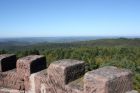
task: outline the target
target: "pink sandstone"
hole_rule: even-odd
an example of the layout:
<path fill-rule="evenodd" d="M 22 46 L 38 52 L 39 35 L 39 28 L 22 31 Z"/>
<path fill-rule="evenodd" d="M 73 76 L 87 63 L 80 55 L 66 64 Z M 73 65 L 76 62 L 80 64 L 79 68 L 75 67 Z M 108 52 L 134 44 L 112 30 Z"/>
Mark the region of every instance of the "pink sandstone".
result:
<path fill-rule="evenodd" d="M 105 67 L 101 68 L 85 73 L 85 62 L 83 61 L 74 60 L 70 59 L 65 59 L 53 62 L 47 69 L 46 64 L 46 60 L 44 56 L 40 55 L 31 55 L 18 59 L 17 64 L 15 61 L 17 67 L 9 68 L 0 71 L 0 93 L 138 93 L 137 91 L 133 91 L 132 84 L 132 72 L 128 70 L 114 67 Z M 9 60 L 16 58 L 15 56 L 14 58 L 8 57 L 12 55 L 0 55 L 0 63 L 4 62 L 6 64 L 0 64 L 1 68 L 9 65 L 11 61 Z"/>

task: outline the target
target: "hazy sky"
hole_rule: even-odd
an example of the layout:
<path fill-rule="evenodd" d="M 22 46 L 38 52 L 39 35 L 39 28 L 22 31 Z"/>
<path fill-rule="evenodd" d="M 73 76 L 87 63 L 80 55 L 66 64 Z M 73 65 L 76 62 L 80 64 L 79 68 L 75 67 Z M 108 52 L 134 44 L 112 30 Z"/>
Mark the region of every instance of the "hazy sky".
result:
<path fill-rule="evenodd" d="M 28 37 L 33 36 L 31 37 L 44 36 L 140 36 L 140 0 L 0 0 L 0 37 Z"/>

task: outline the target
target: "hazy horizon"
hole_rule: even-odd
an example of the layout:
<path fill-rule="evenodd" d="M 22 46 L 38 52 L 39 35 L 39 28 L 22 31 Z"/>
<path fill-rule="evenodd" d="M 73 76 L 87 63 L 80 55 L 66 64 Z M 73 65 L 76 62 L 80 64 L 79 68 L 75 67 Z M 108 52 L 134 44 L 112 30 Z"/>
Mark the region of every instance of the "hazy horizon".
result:
<path fill-rule="evenodd" d="M 14 36 L 16 37 L 0 37 L 0 39 L 4 39 L 13 38 L 68 38 L 72 37 L 76 38 L 80 37 L 84 38 L 89 37 L 94 37 L 92 38 L 96 37 L 94 38 L 99 37 L 104 38 L 102 37 L 109 38 L 113 37 L 116 38 L 140 38 L 140 36 L 28 36 L 18 37 Z"/>

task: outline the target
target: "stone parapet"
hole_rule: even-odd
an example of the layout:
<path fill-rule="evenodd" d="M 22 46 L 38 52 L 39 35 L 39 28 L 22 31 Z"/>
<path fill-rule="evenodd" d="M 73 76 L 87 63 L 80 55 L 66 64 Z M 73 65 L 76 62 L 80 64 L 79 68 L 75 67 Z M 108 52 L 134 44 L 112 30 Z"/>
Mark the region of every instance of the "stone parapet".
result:
<path fill-rule="evenodd" d="M 16 68 L 13 67 L 13 69 L 6 66 L 12 61 L 8 61 L 11 59 L 15 59 L 10 57 L 16 55 L 0 55 L 0 60 L 1 64 L 0 65 L 2 69 L 0 71 L 0 93 L 137 93 L 139 92 L 133 90 L 132 85 L 132 77 L 133 75 L 131 71 L 110 66 L 101 68 L 85 73 L 85 62 L 83 61 L 74 60 L 70 59 L 65 59 L 53 62 L 47 69 L 46 66 L 46 60 L 44 56 L 40 55 L 32 55 L 28 56 L 18 59 L 17 64 L 15 61 L 14 64 L 16 63 Z M 5 71 L 5 67 L 6 67 L 6 70 Z"/>

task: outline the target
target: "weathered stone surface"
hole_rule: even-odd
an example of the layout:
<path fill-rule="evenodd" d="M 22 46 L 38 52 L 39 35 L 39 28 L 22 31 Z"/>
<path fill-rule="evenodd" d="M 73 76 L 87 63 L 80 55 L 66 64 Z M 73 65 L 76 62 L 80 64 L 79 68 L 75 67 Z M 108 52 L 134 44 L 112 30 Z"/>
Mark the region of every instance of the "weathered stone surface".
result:
<path fill-rule="evenodd" d="M 132 90 L 132 72 L 127 70 L 121 69 L 119 69 L 115 67 L 102 67 L 104 68 L 100 68 L 96 70 L 86 73 L 85 77 L 84 78 L 84 89 L 85 93 L 126 93 L 124 92 L 128 91 Z"/>
<path fill-rule="evenodd" d="M 61 84 L 68 84 L 69 82 L 74 80 L 78 78 L 83 75 L 84 75 L 85 72 L 84 61 L 73 60 L 69 59 L 63 59 L 65 60 L 61 60 L 54 62 L 51 64 L 50 65 L 47 71 L 48 71 L 48 77 L 49 75 L 52 79 L 54 76 L 54 80 L 55 80 Z"/>
<path fill-rule="evenodd" d="M 46 88 L 44 88 L 47 81 L 47 69 L 44 70 L 40 71 L 36 73 L 31 74 L 30 78 L 29 76 L 29 81 L 24 85 L 29 87 L 25 88 L 25 90 L 29 93 L 43 93 L 40 91 L 46 91 Z M 43 85 L 43 89 L 42 87 Z"/>
<path fill-rule="evenodd" d="M 139 93 L 137 91 L 133 90 L 131 91 L 125 93 Z"/>
<path fill-rule="evenodd" d="M 17 64 L 17 73 L 22 77 L 27 77 L 31 75 L 33 73 L 40 71 L 44 69 L 46 69 L 46 60 L 44 56 L 40 55 L 32 55 L 18 59 Z"/>
<path fill-rule="evenodd" d="M 47 70 L 48 74 L 48 82 L 50 82 L 46 84 L 48 85 L 49 83 L 50 88 L 53 87 L 52 92 L 49 93 L 66 93 L 68 92 L 66 87 L 65 86 L 65 85 L 74 80 L 82 76 L 83 74 L 84 76 L 85 71 L 85 67 L 84 67 L 85 65 L 83 61 L 74 60 L 68 59 L 64 59 L 62 60 L 61 60 L 54 62 L 51 64 L 50 65 Z"/>
<path fill-rule="evenodd" d="M 10 88 L 20 90 L 24 90 L 24 82 L 21 78 L 20 80 L 19 77 L 17 74 L 15 69 L 7 71 L 6 72 L 0 73 L 0 87 Z"/>
<path fill-rule="evenodd" d="M 83 85 L 84 87 L 83 77 L 82 77 L 80 78 L 79 78 L 71 82 L 67 85 L 66 84 L 66 88 L 68 92 L 69 93 L 83 93 L 84 88 Z"/>
<path fill-rule="evenodd" d="M 0 93 L 26 93 L 24 91 L 18 90 L 7 88 L 2 88 L 1 86 L 0 91 Z"/>
<path fill-rule="evenodd" d="M 12 54 L 4 54 L 0 55 L 0 72 L 2 72 L 10 70 L 16 68 L 16 55 Z"/>

